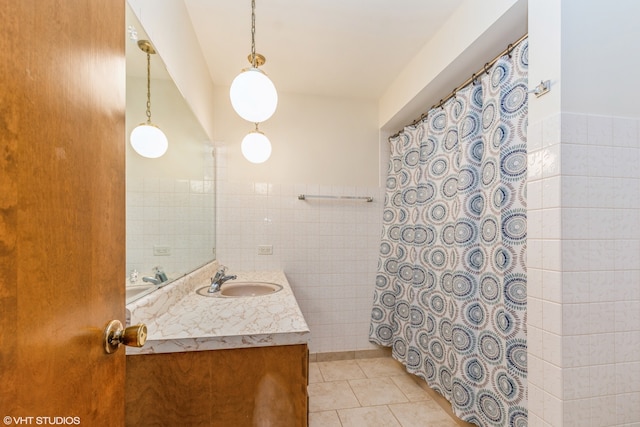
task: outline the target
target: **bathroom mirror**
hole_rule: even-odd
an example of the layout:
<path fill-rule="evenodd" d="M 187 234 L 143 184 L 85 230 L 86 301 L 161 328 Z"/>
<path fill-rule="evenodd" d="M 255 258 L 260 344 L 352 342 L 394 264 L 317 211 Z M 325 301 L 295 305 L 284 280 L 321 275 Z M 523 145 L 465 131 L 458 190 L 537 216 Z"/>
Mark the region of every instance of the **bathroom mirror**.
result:
<path fill-rule="evenodd" d="M 126 46 L 126 253 L 127 285 L 131 285 L 130 273 L 135 270 L 138 274 L 137 285 L 143 284 L 142 276 L 154 276 L 154 267 L 161 267 L 168 277 L 167 283 L 180 277 L 215 259 L 215 176 L 213 148 L 205 132 L 182 95 L 168 74 L 161 58 L 161 52 L 150 56 L 152 122 L 166 134 L 169 144 L 167 152 L 161 158 L 151 159 L 142 157 L 133 150 L 129 141 L 129 135 L 134 127 L 146 121 L 147 83 L 147 54 L 138 48 L 136 40 L 150 40 L 135 15 L 127 4 L 126 25 L 128 30 Z"/>

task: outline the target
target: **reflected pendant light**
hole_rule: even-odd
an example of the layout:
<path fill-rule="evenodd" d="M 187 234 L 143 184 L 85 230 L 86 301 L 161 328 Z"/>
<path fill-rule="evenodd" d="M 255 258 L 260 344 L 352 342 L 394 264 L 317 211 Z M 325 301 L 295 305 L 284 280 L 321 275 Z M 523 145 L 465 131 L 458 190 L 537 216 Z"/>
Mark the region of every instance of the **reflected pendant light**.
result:
<path fill-rule="evenodd" d="M 252 13 L 251 32 L 251 52 L 248 59 L 251 64 L 250 68 L 243 69 L 241 73 L 233 80 L 230 90 L 230 98 L 233 108 L 239 116 L 248 121 L 255 123 L 263 122 L 270 118 L 276 110 L 278 99 L 277 93 L 274 85 L 267 75 L 261 70 L 258 67 L 264 64 L 266 60 L 264 56 L 256 53 L 255 48 L 255 0 L 251 0 Z"/>
<path fill-rule="evenodd" d="M 134 128 L 130 135 L 130 142 L 134 150 L 143 157 L 152 158 L 158 158 L 166 153 L 168 146 L 168 141 L 166 136 L 161 129 L 151 122 L 151 101 L 150 78 L 150 55 L 157 53 L 150 42 L 146 40 L 139 40 L 138 45 L 141 50 L 147 54 L 147 96 L 146 111 L 147 121 Z"/>
<path fill-rule="evenodd" d="M 241 150 L 245 158 L 249 161 L 256 164 L 265 162 L 271 156 L 271 144 L 269 140 L 258 128 L 257 122 L 255 130 L 246 135 L 243 139 L 241 145 Z"/>

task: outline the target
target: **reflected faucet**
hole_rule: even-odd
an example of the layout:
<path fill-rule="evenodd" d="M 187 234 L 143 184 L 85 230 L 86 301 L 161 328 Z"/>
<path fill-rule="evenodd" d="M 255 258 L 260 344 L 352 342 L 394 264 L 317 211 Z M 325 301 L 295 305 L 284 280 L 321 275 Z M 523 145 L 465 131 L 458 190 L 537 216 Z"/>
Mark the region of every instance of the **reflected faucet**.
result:
<path fill-rule="evenodd" d="M 162 283 L 161 280 L 158 279 L 153 277 L 147 276 L 145 276 L 141 279 L 145 282 L 151 283 L 155 285 L 158 285 Z"/>
<path fill-rule="evenodd" d="M 221 285 L 227 281 L 236 279 L 238 277 L 235 275 L 226 275 L 226 267 L 222 265 L 216 273 L 211 279 L 211 284 L 208 293 L 214 293 L 220 291 Z"/>
<path fill-rule="evenodd" d="M 153 271 L 155 272 L 155 277 L 146 276 L 141 279 L 145 282 L 151 283 L 157 286 L 167 281 L 168 279 L 165 273 L 163 272 L 162 267 L 156 266 L 158 267 L 154 267 Z"/>

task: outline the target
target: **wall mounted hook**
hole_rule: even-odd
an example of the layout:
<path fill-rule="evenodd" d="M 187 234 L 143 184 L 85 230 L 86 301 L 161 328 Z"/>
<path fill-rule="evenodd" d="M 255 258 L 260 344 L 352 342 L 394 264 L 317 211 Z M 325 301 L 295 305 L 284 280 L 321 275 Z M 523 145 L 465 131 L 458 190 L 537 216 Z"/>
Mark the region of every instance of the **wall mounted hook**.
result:
<path fill-rule="evenodd" d="M 550 90 L 550 80 L 545 80 L 547 81 L 541 81 L 539 85 L 537 85 L 534 89 L 529 91 L 528 93 L 532 93 L 536 95 L 536 97 L 539 97 L 549 92 Z"/>

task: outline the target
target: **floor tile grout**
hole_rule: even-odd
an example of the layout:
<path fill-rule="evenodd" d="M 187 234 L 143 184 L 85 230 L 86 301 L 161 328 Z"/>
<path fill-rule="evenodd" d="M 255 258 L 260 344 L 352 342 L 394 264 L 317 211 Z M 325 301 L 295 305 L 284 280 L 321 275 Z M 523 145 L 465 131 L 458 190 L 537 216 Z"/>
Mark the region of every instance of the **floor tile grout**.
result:
<path fill-rule="evenodd" d="M 375 414 L 385 416 L 388 422 L 403 426 L 403 419 L 411 425 L 410 417 L 434 417 L 444 425 L 455 427 L 460 423 L 436 401 L 432 397 L 401 364 L 390 357 L 377 357 L 369 359 L 357 359 L 311 362 L 314 370 L 314 382 L 309 384 L 311 390 L 324 388 L 326 395 L 318 395 L 314 392 L 310 392 L 310 427 L 326 425 L 313 422 L 315 416 L 317 420 L 330 415 L 331 420 L 325 422 L 337 427 L 365 426 L 367 412 L 384 410 Z M 411 391 L 411 385 L 402 382 L 401 378 L 409 378 L 416 386 L 417 390 Z M 358 380 L 369 380 L 371 384 L 361 383 L 362 387 L 355 389 Z M 350 396 L 340 398 L 340 386 L 343 392 L 349 392 Z M 318 402 L 324 398 L 328 400 L 314 407 L 311 402 Z M 357 407 L 343 407 L 341 406 L 358 403 Z M 391 409 L 391 405 L 404 405 L 395 407 L 395 411 Z M 369 391 L 377 394 L 367 397 Z M 408 412 L 399 413 L 400 408 Z M 365 389 L 370 385 L 373 390 Z M 326 384 L 319 388 L 317 384 Z M 394 386 L 386 388 L 384 384 Z M 374 390 L 377 384 L 378 391 Z M 372 403 L 380 401 L 385 403 Z"/>

